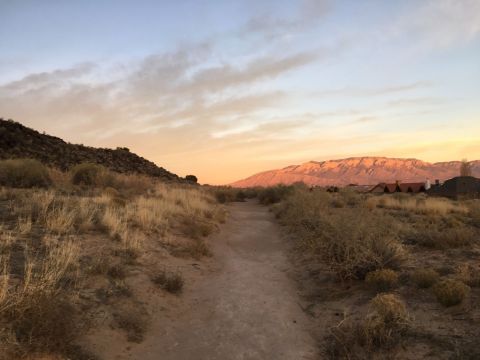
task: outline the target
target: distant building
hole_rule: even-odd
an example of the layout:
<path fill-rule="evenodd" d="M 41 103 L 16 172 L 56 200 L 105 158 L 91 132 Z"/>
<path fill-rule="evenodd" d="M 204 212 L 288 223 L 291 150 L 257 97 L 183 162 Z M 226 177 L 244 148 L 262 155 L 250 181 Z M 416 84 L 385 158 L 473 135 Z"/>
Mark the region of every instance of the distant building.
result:
<path fill-rule="evenodd" d="M 432 186 L 430 190 L 427 193 L 434 196 L 442 196 L 451 198 L 455 199 L 464 198 L 480 198 L 480 179 L 470 176 L 459 176 L 446 181 L 441 185 L 438 183 Z"/>
<path fill-rule="evenodd" d="M 425 183 L 421 182 L 401 183 L 399 180 L 395 183 L 381 183 L 373 187 L 370 191 L 372 193 L 418 193 L 426 192 Z"/>

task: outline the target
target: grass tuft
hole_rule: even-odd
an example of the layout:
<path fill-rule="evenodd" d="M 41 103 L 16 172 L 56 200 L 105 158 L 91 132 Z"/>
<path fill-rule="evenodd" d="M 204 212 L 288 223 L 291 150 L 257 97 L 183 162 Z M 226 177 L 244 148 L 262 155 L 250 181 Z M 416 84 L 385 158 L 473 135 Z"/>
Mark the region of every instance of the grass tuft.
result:
<path fill-rule="evenodd" d="M 171 293 L 177 294 L 181 293 L 184 285 L 184 281 L 182 275 L 178 272 L 168 272 L 163 270 L 152 278 L 152 281 L 157 285 L 163 289 Z"/>
<path fill-rule="evenodd" d="M 447 279 L 442 281 L 438 283 L 433 287 L 433 291 L 437 299 L 440 303 L 446 307 L 454 306 L 459 304 L 466 298 L 470 291 L 470 287 L 459 281 L 451 279 Z"/>
<path fill-rule="evenodd" d="M 370 287 L 379 292 L 382 292 L 390 290 L 394 288 L 398 285 L 398 274 L 394 270 L 388 269 L 381 269 L 373 271 L 367 274 L 365 281 Z"/>

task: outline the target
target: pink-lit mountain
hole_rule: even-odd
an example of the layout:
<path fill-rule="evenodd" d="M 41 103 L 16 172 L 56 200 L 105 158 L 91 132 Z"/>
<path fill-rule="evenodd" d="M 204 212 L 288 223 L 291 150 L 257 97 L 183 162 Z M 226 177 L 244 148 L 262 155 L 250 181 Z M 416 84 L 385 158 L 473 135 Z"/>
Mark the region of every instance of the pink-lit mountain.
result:
<path fill-rule="evenodd" d="M 327 185 L 370 184 L 376 184 L 380 182 L 394 182 L 398 180 L 403 182 L 424 181 L 429 178 L 432 183 L 437 179 L 442 181 L 459 175 L 461 162 L 457 161 L 430 163 L 415 159 L 390 158 L 382 157 L 357 157 L 319 162 L 312 161 L 299 165 L 294 165 L 281 169 L 262 172 L 230 184 L 236 187 L 270 186 L 278 184 L 291 184 L 297 182 L 303 182 L 309 185 L 318 185 L 323 186 Z M 480 178 L 480 160 L 470 162 L 473 175 Z"/>

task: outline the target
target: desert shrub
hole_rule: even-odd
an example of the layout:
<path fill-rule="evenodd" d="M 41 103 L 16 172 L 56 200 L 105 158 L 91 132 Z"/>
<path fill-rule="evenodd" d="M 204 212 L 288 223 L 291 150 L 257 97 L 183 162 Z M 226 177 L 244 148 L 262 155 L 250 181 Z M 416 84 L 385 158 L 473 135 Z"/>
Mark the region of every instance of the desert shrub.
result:
<path fill-rule="evenodd" d="M 176 247 L 172 250 L 172 255 L 180 257 L 190 257 L 196 259 L 200 259 L 203 257 L 210 257 L 212 254 L 210 249 L 206 243 L 203 239 L 196 239 L 198 240 L 191 241 Z"/>
<path fill-rule="evenodd" d="M 47 230 L 55 234 L 61 235 L 69 233 L 73 228 L 75 221 L 77 211 L 71 208 L 65 203 L 54 206 L 46 212 L 45 217 L 45 225 Z"/>
<path fill-rule="evenodd" d="M 0 320 L 5 331 L 10 332 L 14 338 L 12 342 L 12 351 L 20 355 L 30 353 L 46 351 L 65 352 L 70 346 L 78 331 L 78 325 L 75 319 L 75 310 L 68 291 L 68 279 L 75 275 L 74 266 L 77 258 L 78 250 L 72 243 L 61 243 L 55 246 L 48 247 L 46 253 L 42 259 L 37 259 L 29 254 L 26 261 L 24 274 L 20 286 L 0 288 Z M 8 267 L 3 266 L 2 277 L 8 280 Z"/>
<path fill-rule="evenodd" d="M 114 238 L 120 239 L 125 232 L 127 228 L 127 219 L 125 215 L 124 211 L 116 208 L 117 207 L 108 206 L 105 210 L 100 220 L 103 227 L 110 235 L 113 239 Z"/>
<path fill-rule="evenodd" d="M 192 183 L 196 184 L 198 181 L 197 177 L 194 175 L 187 175 L 185 178 L 187 181 Z"/>
<path fill-rule="evenodd" d="M 429 288 L 435 284 L 438 280 L 440 276 L 439 275 L 434 269 L 426 268 L 422 268 L 424 269 L 418 269 L 414 271 L 411 275 L 411 278 L 415 285 L 419 287 L 420 288 Z"/>
<path fill-rule="evenodd" d="M 74 185 L 80 185 L 93 186 L 97 185 L 101 173 L 105 169 L 101 166 L 96 164 L 90 163 L 82 163 L 75 166 L 70 170 L 71 176 L 71 180 Z"/>
<path fill-rule="evenodd" d="M 397 343 L 399 339 L 408 327 L 410 322 L 410 317 L 405 306 L 404 302 L 393 294 L 380 294 L 370 301 L 371 311 L 359 329 L 359 339 L 361 344 L 369 348 L 377 348 L 385 346 L 391 346 Z"/>
<path fill-rule="evenodd" d="M 362 197 L 358 193 L 353 190 L 346 188 L 345 188 L 340 191 L 340 195 L 346 204 L 347 205 L 352 207 L 360 205 L 362 201 Z"/>
<path fill-rule="evenodd" d="M 153 191 L 156 183 L 155 180 L 150 177 L 144 175 L 134 174 L 120 174 L 111 172 L 110 174 L 113 174 L 114 178 L 110 179 L 111 185 L 106 184 L 106 186 L 110 186 L 119 191 L 119 194 L 115 197 L 127 196 L 144 195 Z"/>
<path fill-rule="evenodd" d="M 447 307 L 453 306 L 461 303 L 465 299 L 471 289 L 468 286 L 461 282 L 456 280 L 450 279 L 446 279 L 436 284 L 433 288 L 434 293 L 438 301 L 443 305 Z"/>
<path fill-rule="evenodd" d="M 30 159 L 14 159 L 10 160 L 4 160 L 0 161 L 0 185 L 11 187 L 27 188 L 36 187 L 46 187 L 50 185 L 51 181 L 48 169 L 43 164 L 36 160 Z"/>
<path fill-rule="evenodd" d="M 480 287 L 480 269 L 471 265 L 467 264 L 461 264 L 456 270 L 456 278 L 461 281 L 467 285 L 471 287 Z"/>
<path fill-rule="evenodd" d="M 398 345 L 401 339 L 407 332 L 410 326 L 411 320 L 404 302 L 393 294 L 380 294 L 370 301 L 370 310 L 366 317 L 357 322 L 353 322 L 348 318 L 344 319 L 341 323 L 331 329 L 331 336 L 328 337 L 329 342 L 326 349 L 327 356 L 332 359 L 367 359 L 376 358 L 373 354 L 382 349 L 390 349 Z"/>
<path fill-rule="evenodd" d="M 227 194 L 223 191 L 219 191 L 215 193 L 216 200 L 221 204 L 222 204 L 226 203 L 228 199 Z"/>
<path fill-rule="evenodd" d="M 127 274 L 126 275 L 126 271 L 125 266 L 124 266 L 121 264 L 113 264 L 115 265 L 111 265 L 109 269 L 107 271 L 107 275 L 112 278 L 115 279 L 125 279 Z"/>
<path fill-rule="evenodd" d="M 218 203 L 224 204 L 230 202 L 243 202 L 248 197 L 246 192 L 242 189 L 227 187 L 213 187 L 213 193 Z"/>
<path fill-rule="evenodd" d="M 426 198 L 400 193 L 395 193 L 397 194 L 378 196 L 369 198 L 368 202 L 370 207 L 377 207 L 391 209 L 411 211 L 418 214 L 433 214 L 446 215 L 451 213 L 468 214 L 468 209 L 465 205 L 457 203 L 447 199 L 439 198 Z"/>
<path fill-rule="evenodd" d="M 163 289 L 171 293 L 177 294 L 181 292 L 183 288 L 184 282 L 183 278 L 181 274 L 177 272 L 168 272 L 163 270 L 151 279 L 154 283 Z"/>
<path fill-rule="evenodd" d="M 417 230 L 411 237 L 414 242 L 426 247 L 440 249 L 456 248 L 470 245 L 476 240 L 476 234 L 472 229 L 465 226 L 457 226 L 457 227 L 441 229 L 435 228 L 426 228 L 421 230 Z"/>
<path fill-rule="evenodd" d="M 200 218 L 184 217 L 181 222 L 181 230 L 184 235 L 190 238 L 195 239 L 199 239 L 207 236 L 211 234 L 215 230 L 214 225 L 210 222 L 205 221 Z"/>
<path fill-rule="evenodd" d="M 405 251 L 402 245 L 398 241 L 393 219 L 387 216 L 372 212 L 365 208 L 347 208 L 331 209 L 329 205 L 332 196 L 324 192 L 308 192 L 300 190 L 283 202 L 276 211 L 277 215 L 285 225 L 289 226 L 299 240 L 299 244 L 306 252 L 316 254 L 342 279 L 363 279 L 367 273 L 379 269 L 387 268 L 396 269 L 401 265 L 405 257 Z"/>
<path fill-rule="evenodd" d="M 255 188 L 247 188 L 241 191 L 245 192 L 244 193 L 246 198 L 248 199 L 252 199 L 257 197 L 257 189 Z"/>
<path fill-rule="evenodd" d="M 294 191 L 294 186 L 278 185 L 277 186 L 260 189 L 257 196 L 260 203 L 264 205 L 269 205 L 277 203 L 285 199 L 289 195 Z"/>
<path fill-rule="evenodd" d="M 104 167 L 100 165 L 88 163 L 83 163 L 74 166 L 70 171 L 71 180 L 74 185 L 94 186 L 99 187 L 116 187 L 116 178 L 115 174 Z"/>
<path fill-rule="evenodd" d="M 471 203 L 469 211 L 469 214 L 472 220 L 473 225 L 480 228 L 480 201 L 478 200 L 476 200 Z"/>
<path fill-rule="evenodd" d="M 370 272 L 366 275 L 365 282 L 372 288 L 377 291 L 381 291 L 381 292 L 393 289 L 398 285 L 398 274 L 394 270 L 388 269 L 381 269 Z"/>
<path fill-rule="evenodd" d="M 345 201 L 341 198 L 336 197 L 331 200 L 331 206 L 334 208 L 344 208 L 346 205 Z"/>
<path fill-rule="evenodd" d="M 140 343 L 143 341 L 147 327 L 147 321 L 145 315 L 137 310 L 129 309 L 114 314 L 114 318 L 119 328 L 123 329 L 127 334 L 127 339 L 129 342 Z"/>
<path fill-rule="evenodd" d="M 242 190 L 238 190 L 235 196 L 235 200 L 239 202 L 243 202 L 247 198 L 245 192 Z"/>

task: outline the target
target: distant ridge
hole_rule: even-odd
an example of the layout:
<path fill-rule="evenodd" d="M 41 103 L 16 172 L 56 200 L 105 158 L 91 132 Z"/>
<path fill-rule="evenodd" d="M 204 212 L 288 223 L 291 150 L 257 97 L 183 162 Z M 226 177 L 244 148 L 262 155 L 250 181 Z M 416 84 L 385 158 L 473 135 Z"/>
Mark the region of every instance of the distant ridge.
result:
<path fill-rule="evenodd" d="M 309 185 L 316 185 L 320 186 L 335 185 L 342 186 L 350 184 L 376 184 L 380 182 L 411 181 L 424 181 L 429 178 L 432 182 L 436 179 L 445 180 L 459 175 L 460 161 L 429 163 L 417 159 L 407 158 L 367 157 L 354 157 L 343 159 L 318 162 L 312 161 L 299 165 L 294 165 L 279 169 L 262 172 L 230 184 L 237 187 L 271 186 L 279 184 L 291 184 L 297 182 L 303 182 Z M 470 162 L 474 176 L 480 177 L 480 160 Z"/>
<path fill-rule="evenodd" d="M 131 152 L 126 148 L 109 149 L 103 148 L 96 148 L 67 143 L 60 138 L 40 133 L 17 122 L 10 120 L 5 120 L 0 118 L 0 159 L 19 158 L 31 158 L 36 159 L 50 166 L 56 167 L 63 170 L 67 170 L 78 163 L 89 162 L 99 164 L 119 173 L 136 173 L 161 178 L 165 180 L 181 180 L 178 176 Z"/>

